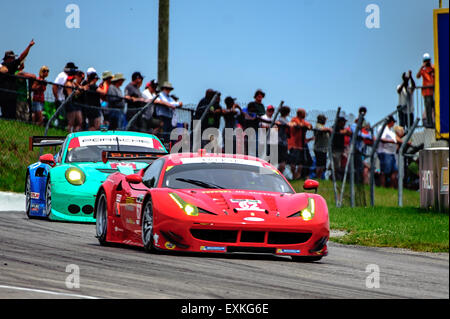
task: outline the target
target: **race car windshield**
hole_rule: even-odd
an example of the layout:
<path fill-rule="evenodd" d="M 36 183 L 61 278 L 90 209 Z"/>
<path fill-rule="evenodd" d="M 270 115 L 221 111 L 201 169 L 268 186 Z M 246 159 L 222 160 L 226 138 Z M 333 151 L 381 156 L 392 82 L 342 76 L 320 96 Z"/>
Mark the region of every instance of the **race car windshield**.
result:
<path fill-rule="evenodd" d="M 81 162 L 102 162 L 102 152 L 105 151 L 135 152 L 159 152 L 163 154 L 166 153 L 153 148 L 124 145 L 120 145 L 120 149 L 118 149 L 117 145 L 91 145 L 89 146 L 82 146 L 78 147 L 68 150 L 65 161 L 66 163 Z"/>
<path fill-rule="evenodd" d="M 184 164 L 175 166 L 166 171 L 162 186 L 175 189 L 197 189 L 214 188 L 261 191 L 285 193 L 294 193 L 292 189 L 284 178 L 271 169 L 259 166 L 238 164 L 210 163 L 197 163 L 193 164 Z"/>

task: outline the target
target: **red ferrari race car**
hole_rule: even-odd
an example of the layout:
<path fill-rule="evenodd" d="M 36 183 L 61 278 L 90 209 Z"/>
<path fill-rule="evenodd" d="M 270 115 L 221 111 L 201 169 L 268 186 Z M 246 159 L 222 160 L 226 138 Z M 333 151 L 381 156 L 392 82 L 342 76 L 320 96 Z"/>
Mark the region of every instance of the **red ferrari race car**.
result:
<path fill-rule="evenodd" d="M 327 242 L 329 238 L 329 220 L 327 204 L 322 196 L 311 193 L 297 193 L 280 172 L 268 162 L 249 156 L 225 154 L 206 154 L 203 150 L 198 153 L 169 154 L 153 160 L 151 164 L 137 174 L 125 175 L 119 172 L 110 175 L 100 188 L 96 197 L 95 209 L 96 227 L 96 236 L 101 244 L 118 243 L 143 247 L 147 251 L 165 250 L 207 253 L 265 253 L 288 256 L 297 261 L 317 261 L 327 254 Z M 304 183 L 304 189 L 317 189 L 318 182 L 309 180 Z"/>

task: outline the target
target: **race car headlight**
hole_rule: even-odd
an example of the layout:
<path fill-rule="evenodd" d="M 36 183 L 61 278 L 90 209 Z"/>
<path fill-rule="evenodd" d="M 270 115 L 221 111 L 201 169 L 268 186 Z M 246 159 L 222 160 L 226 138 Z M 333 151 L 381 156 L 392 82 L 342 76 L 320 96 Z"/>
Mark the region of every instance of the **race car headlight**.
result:
<path fill-rule="evenodd" d="M 307 221 L 311 220 L 314 216 L 315 212 L 315 202 L 313 198 L 308 198 L 308 204 L 307 208 L 303 209 L 300 214 L 303 219 L 303 220 Z"/>
<path fill-rule="evenodd" d="M 85 180 L 85 175 L 81 169 L 74 167 L 70 167 L 72 168 L 67 169 L 65 173 L 66 180 L 73 185 L 80 185 L 84 184 Z"/>
<path fill-rule="evenodd" d="M 190 204 L 183 200 L 180 196 L 175 193 L 169 193 L 169 195 L 180 208 L 181 209 L 183 210 L 186 215 L 193 216 L 198 216 L 199 212 L 198 207 L 197 207 L 194 205 Z"/>

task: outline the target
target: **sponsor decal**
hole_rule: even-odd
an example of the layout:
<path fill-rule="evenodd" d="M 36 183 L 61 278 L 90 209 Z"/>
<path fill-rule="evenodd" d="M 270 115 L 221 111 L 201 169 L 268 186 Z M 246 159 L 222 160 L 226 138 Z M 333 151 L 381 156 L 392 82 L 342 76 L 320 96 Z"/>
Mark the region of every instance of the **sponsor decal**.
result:
<path fill-rule="evenodd" d="M 140 204 L 142 204 L 144 199 L 144 195 L 138 195 L 136 199 L 136 202 Z"/>
<path fill-rule="evenodd" d="M 166 242 L 165 244 L 165 248 L 171 250 L 175 249 L 176 247 L 176 245 L 170 242 Z"/>
<path fill-rule="evenodd" d="M 257 217 L 248 217 L 244 218 L 245 221 L 249 221 L 260 222 L 265 221 L 265 219 Z"/>
<path fill-rule="evenodd" d="M 122 197 L 122 195 L 121 194 L 117 194 L 116 197 L 116 202 L 120 202 Z"/>
<path fill-rule="evenodd" d="M 135 221 L 133 219 L 129 218 L 127 218 L 126 221 L 126 223 L 134 225 L 135 223 Z"/>
<path fill-rule="evenodd" d="M 290 249 L 277 249 L 277 251 L 276 252 L 280 254 L 300 254 L 300 250 Z"/>
<path fill-rule="evenodd" d="M 200 249 L 202 251 L 226 251 L 226 247 L 216 246 L 201 246 Z"/>
<path fill-rule="evenodd" d="M 35 192 L 31 192 L 30 196 L 32 200 L 33 199 L 38 199 L 40 198 L 40 194 Z"/>
<path fill-rule="evenodd" d="M 123 232 L 123 229 L 116 226 L 115 226 L 114 230 L 117 232 Z"/>
<path fill-rule="evenodd" d="M 39 204 L 32 204 L 31 207 L 31 211 L 39 211 Z"/>
<path fill-rule="evenodd" d="M 126 197 L 126 201 L 124 201 L 128 204 L 132 204 L 136 203 L 136 199 L 132 197 Z"/>
<path fill-rule="evenodd" d="M 153 241 L 154 245 L 159 247 L 159 242 L 158 244 L 159 238 L 159 236 L 156 232 L 153 236 Z"/>

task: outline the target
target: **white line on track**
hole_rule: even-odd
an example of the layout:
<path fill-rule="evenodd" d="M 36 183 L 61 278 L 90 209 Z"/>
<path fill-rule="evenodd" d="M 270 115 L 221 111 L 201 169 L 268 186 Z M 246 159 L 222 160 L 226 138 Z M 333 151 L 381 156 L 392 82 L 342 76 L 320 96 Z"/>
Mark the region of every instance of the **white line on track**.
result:
<path fill-rule="evenodd" d="M 70 297 L 88 299 L 98 299 L 100 298 L 90 296 L 74 294 L 70 294 L 66 293 L 56 292 L 45 290 L 27 288 L 19 287 L 12 286 L 0 285 L 0 288 L 7 289 L 24 291 L 40 293 L 45 294 L 56 295 Z"/>

